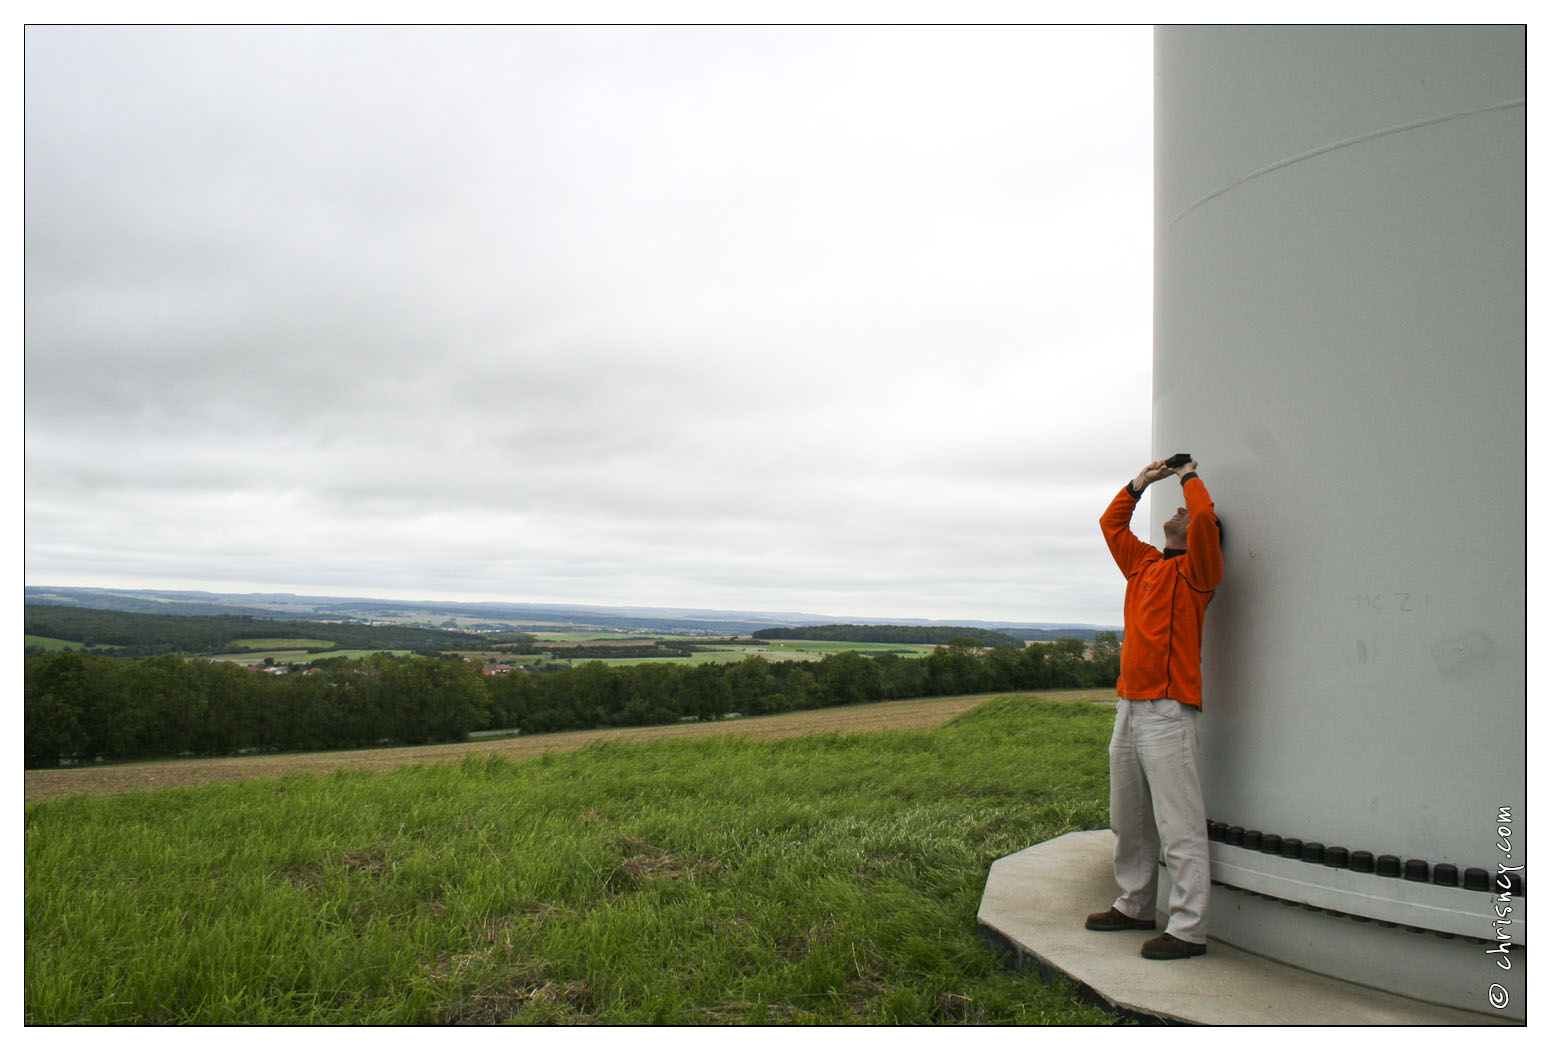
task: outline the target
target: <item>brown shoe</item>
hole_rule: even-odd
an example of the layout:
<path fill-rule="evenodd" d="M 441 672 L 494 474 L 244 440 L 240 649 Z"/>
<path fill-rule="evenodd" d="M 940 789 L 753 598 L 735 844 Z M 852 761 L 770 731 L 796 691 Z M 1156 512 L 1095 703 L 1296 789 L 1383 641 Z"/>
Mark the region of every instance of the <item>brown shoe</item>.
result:
<path fill-rule="evenodd" d="M 1085 922 L 1086 929 L 1094 931 L 1150 930 L 1156 929 L 1156 921 L 1152 919 L 1136 919 L 1128 916 L 1112 906 L 1108 911 L 1089 915 Z"/>
<path fill-rule="evenodd" d="M 1205 943 L 1191 943 L 1178 938 L 1167 932 L 1157 937 L 1146 941 L 1141 948 L 1141 955 L 1145 958 L 1157 960 L 1171 960 L 1204 955 L 1208 949 Z"/>

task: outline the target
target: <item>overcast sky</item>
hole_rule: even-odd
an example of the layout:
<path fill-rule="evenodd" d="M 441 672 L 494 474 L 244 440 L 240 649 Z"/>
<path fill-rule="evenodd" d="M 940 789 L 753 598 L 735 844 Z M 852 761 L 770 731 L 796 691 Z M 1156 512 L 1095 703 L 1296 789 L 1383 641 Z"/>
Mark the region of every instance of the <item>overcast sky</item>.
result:
<path fill-rule="evenodd" d="M 1150 454 L 1151 30 L 1134 28 L 30 28 L 26 33 L 26 583 L 798 611 L 855 619 L 924 618 L 1119 623 L 1123 585 L 1097 530 L 1100 511 Z"/>

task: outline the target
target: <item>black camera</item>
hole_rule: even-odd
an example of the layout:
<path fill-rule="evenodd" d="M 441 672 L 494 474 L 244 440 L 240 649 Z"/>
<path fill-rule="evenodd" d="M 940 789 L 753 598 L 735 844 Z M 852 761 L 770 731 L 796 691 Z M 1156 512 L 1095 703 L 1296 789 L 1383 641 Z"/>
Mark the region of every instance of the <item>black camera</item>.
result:
<path fill-rule="evenodd" d="M 1171 470 L 1175 470 L 1189 462 L 1194 458 L 1189 453 L 1178 453 L 1168 458 L 1165 462 L 1165 466 Z"/>

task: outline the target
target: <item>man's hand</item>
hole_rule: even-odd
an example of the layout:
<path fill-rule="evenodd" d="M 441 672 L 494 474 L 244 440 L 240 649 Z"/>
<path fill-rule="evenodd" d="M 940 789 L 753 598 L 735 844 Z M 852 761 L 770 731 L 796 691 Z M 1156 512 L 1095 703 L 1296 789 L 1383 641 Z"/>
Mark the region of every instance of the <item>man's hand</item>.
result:
<path fill-rule="evenodd" d="M 1165 461 L 1159 460 L 1149 464 L 1140 471 L 1132 483 L 1132 488 L 1139 492 L 1143 490 L 1149 485 L 1166 477 L 1172 473 L 1167 467 Z"/>
<path fill-rule="evenodd" d="M 1171 472 L 1183 480 L 1185 476 L 1197 470 L 1197 464 L 1195 460 L 1191 460 L 1177 468 Z"/>

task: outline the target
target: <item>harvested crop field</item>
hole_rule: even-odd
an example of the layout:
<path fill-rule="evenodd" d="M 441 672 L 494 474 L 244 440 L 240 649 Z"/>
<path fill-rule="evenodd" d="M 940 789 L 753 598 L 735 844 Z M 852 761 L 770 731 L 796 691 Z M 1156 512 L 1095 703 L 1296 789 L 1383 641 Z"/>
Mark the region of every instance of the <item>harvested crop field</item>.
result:
<path fill-rule="evenodd" d="M 66 769 L 25 771 L 25 802 L 82 794 L 110 795 L 133 791 L 287 776 L 296 773 L 327 773 L 340 769 L 385 770 L 402 764 L 456 761 L 467 755 L 493 753 L 519 759 L 616 740 L 653 740 L 721 734 L 771 738 L 828 733 L 854 733 L 930 728 L 944 723 L 999 694 L 972 695 L 884 702 L 702 723 L 566 732 L 445 744 L 327 752 L 137 762 Z M 1112 690 L 1074 690 L 1013 694 L 1076 701 L 1112 701 Z"/>

